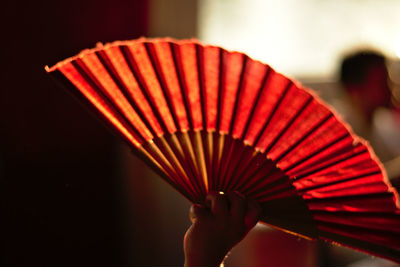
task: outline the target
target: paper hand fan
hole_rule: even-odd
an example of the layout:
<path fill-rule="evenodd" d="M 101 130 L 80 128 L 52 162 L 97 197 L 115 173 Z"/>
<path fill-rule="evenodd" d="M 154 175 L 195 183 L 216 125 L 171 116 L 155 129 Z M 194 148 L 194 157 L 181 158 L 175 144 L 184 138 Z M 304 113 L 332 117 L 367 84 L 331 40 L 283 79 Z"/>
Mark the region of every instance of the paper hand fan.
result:
<path fill-rule="evenodd" d="M 173 187 L 192 202 L 202 203 L 208 191 L 238 191 L 257 200 L 263 208 L 262 222 L 301 236 L 326 240 L 400 262 L 400 211 L 396 192 L 390 185 L 379 163 L 368 144 L 352 133 L 323 102 L 310 91 L 264 64 L 238 52 L 229 52 L 219 47 L 204 45 L 194 40 L 178 41 L 170 39 L 143 39 L 117 42 L 81 52 L 76 56 L 60 62 L 47 70 L 77 95 L 120 135 L 133 149 L 144 160 Z"/>

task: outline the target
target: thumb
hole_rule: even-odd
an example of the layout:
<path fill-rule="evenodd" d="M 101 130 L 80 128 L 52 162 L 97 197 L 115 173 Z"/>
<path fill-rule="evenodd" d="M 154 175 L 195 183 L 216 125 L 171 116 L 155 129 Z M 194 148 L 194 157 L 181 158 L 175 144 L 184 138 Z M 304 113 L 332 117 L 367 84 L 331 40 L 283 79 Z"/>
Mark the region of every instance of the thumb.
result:
<path fill-rule="evenodd" d="M 200 219 L 200 220 L 208 215 L 209 211 L 208 210 L 205 206 L 198 204 L 194 204 L 190 207 L 189 216 L 191 221 L 193 224 L 196 220 Z"/>

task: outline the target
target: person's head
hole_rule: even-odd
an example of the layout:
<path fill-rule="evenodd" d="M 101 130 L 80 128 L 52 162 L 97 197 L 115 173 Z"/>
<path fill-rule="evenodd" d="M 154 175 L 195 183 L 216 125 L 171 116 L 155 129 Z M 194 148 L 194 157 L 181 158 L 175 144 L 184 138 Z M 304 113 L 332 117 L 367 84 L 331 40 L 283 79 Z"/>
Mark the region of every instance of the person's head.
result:
<path fill-rule="evenodd" d="M 346 90 L 361 107 L 367 116 L 371 116 L 374 110 L 379 107 L 388 107 L 390 104 L 390 98 L 391 94 L 388 82 L 388 74 L 384 55 L 377 52 L 369 51 L 360 51 L 345 57 L 342 63 L 340 73 L 340 80 Z"/>

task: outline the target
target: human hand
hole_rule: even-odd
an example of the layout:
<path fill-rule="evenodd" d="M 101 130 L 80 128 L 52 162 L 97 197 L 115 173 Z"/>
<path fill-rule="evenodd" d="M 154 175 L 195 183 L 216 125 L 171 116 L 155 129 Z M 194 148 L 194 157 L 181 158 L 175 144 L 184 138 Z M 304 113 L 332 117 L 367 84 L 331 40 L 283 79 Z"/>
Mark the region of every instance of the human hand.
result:
<path fill-rule="evenodd" d="M 207 194 L 205 205 L 195 204 L 191 206 L 190 213 L 192 224 L 185 234 L 184 242 L 185 262 L 185 267 L 210 267 L 219 266 L 228 252 L 245 237 L 248 232 L 255 226 L 261 213 L 261 209 L 257 202 L 253 200 L 247 199 L 241 194 L 237 192 L 230 192 L 226 194 L 213 193 Z"/>

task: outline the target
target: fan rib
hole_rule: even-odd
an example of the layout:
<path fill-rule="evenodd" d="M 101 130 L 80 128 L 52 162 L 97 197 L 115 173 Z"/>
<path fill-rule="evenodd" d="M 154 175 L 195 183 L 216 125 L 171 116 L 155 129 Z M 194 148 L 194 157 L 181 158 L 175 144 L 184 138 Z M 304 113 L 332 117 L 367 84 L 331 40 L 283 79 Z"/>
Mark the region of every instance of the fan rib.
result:
<path fill-rule="evenodd" d="M 240 152 L 239 156 L 236 157 L 238 161 L 233 164 L 230 165 L 232 165 L 230 169 L 231 170 L 230 177 L 231 177 L 227 182 L 226 187 L 228 191 L 232 191 L 232 190 L 238 182 L 239 177 L 238 175 L 242 172 L 243 168 L 246 168 L 249 163 L 252 159 L 255 152 L 253 148 L 245 144 L 242 144 L 243 148 Z"/>
<path fill-rule="evenodd" d="M 203 180 L 201 176 L 200 177 L 201 172 L 200 168 L 196 159 L 196 152 L 193 143 L 192 144 L 191 132 L 183 132 L 178 136 L 178 140 L 180 141 L 182 147 L 186 158 L 189 165 L 193 171 L 192 181 L 195 183 L 197 187 L 203 195 L 203 197 L 206 193 L 205 189 L 202 185 Z"/>
<path fill-rule="evenodd" d="M 157 146 L 152 142 L 148 142 L 143 145 L 143 147 L 146 152 L 150 154 L 155 160 L 159 162 L 163 169 L 165 170 L 169 177 L 170 178 L 166 181 L 173 185 L 173 187 L 179 191 L 179 192 L 183 192 L 185 196 L 189 199 L 193 200 L 193 197 L 184 190 L 182 186 L 178 183 L 176 182 L 178 181 L 176 177 L 179 176 L 175 171 L 171 165 L 171 164 L 161 152 Z"/>
<path fill-rule="evenodd" d="M 312 127 L 306 132 L 305 132 L 303 136 L 293 144 L 290 146 L 278 156 L 274 159 L 275 161 L 279 163 L 282 159 L 284 159 L 286 155 L 287 155 L 296 148 L 311 135 L 319 128 L 321 127 L 332 118 L 333 118 L 333 113 L 328 113 L 325 117 L 321 119 L 321 121 L 316 124 L 316 125 Z"/>
<path fill-rule="evenodd" d="M 173 134 L 174 135 L 164 136 L 165 139 L 168 143 L 181 163 L 186 172 L 190 182 L 194 190 L 197 194 L 201 195 L 202 191 L 200 188 L 202 186 L 197 182 L 198 178 L 193 178 L 197 176 L 196 168 L 192 160 L 192 156 L 188 150 L 189 149 L 185 149 L 186 146 L 182 143 L 180 137 L 179 139 L 177 135 Z"/>
<path fill-rule="evenodd" d="M 257 93 L 254 104 L 251 109 L 250 113 L 249 118 L 252 118 L 254 115 L 256 108 L 259 104 L 261 97 L 262 94 L 267 81 L 271 75 L 272 72 L 270 67 L 268 67 L 264 75 L 264 76 Z M 252 120 L 248 119 L 245 125 L 241 139 L 244 141 L 250 126 L 251 121 Z"/>
<path fill-rule="evenodd" d="M 378 202 L 378 207 L 382 208 L 382 211 L 392 212 L 397 210 L 395 205 L 393 201 L 394 195 L 392 192 L 386 192 L 382 193 L 377 193 L 360 195 L 352 196 L 337 196 L 321 198 L 304 199 L 308 204 L 313 203 L 321 203 L 325 204 L 330 203 L 336 203 L 338 204 L 349 203 L 352 201 L 356 201 L 358 205 L 363 204 L 363 202 L 371 201 L 368 203 L 373 203 L 379 199 L 386 200 L 390 200 L 383 205 L 382 202 Z M 367 210 L 372 207 L 365 207 Z M 391 202 L 391 205 L 387 204 Z M 351 211 L 356 211 L 355 209 Z M 375 209 L 378 210 L 380 209 Z"/>
<path fill-rule="evenodd" d="M 170 43 L 164 42 L 152 42 L 153 46 L 156 51 L 157 57 L 158 62 L 159 60 L 160 73 L 165 80 L 166 85 L 164 85 L 167 90 L 168 99 L 172 104 L 174 109 L 173 109 L 179 123 L 179 127 L 180 131 L 184 132 L 190 130 L 189 123 L 189 115 L 186 107 L 185 106 L 184 98 L 177 71 L 172 49 Z"/>
<path fill-rule="evenodd" d="M 309 191 L 315 190 L 323 187 L 328 186 L 336 185 L 342 183 L 367 177 L 380 174 L 382 172 L 379 170 L 375 170 L 377 171 L 374 171 L 358 175 L 349 177 L 348 178 L 344 178 L 340 180 L 336 180 L 331 182 L 322 183 L 311 186 L 304 187 L 300 188 L 298 188 L 298 191 L 303 193 Z"/>
<path fill-rule="evenodd" d="M 368 152 L 368 151 L 365 147 L 363 150 L 356 152 L 353 153 L 352 151 L 348 152 L 346 156 L 340 155 L 335 158 L 332 158 L 332 160 L 326 161 L 314 166 L 316 166 L 314 168 L 310 168 L 310 170 L 306 170 L 306 171 L 297 175 L 296 174 L 292 175 L 294 180 L 299 180 L 309 176 L 327 168 L 338 164 L 350 159 Z"/>
<path fill-rule="evenodd" d="M 180 80 L 181 87 L 184 93 L 184 100 L 187 101 L 188 114 L 190 115 L 191 119 L 191 129 L 195 131 L 201 130 L 203 124 L 203 120 L 201 108 L 200 97 L 200 90 L 199 86 L 197 65 L 196 54 L 196 50 L 193 44 L 184 44 L 180 45 L 176 44 L 173 44 L 173 50 L 174 56 L 176 60 L 176 66 Z"/>
<path fill-rule="evenodd" d="M 244 56 L 243 63 L 243 67 L 241 70 L 239 82 L 238 87 L 235 93 L 237 94 L 234 97 L 234 103 L 232 116 L 230 120 L 229 131 L 230 132 L 227 133 L 232 134 L 236 119 L 238 110 L 239 101 L 239 97 L 243 88 L 244 78 L 246 72 L 246 68 L 247 68 L 249 63 L 249 59 L 248 56 Z"/>
<path fill-rule="evenodd" d="M 204 152 L 201 135 L 199 131 L 195 131 L 192 135 L 192 139 L 194 150 L 196 157 L 195 157 L 198 168 L 198 173 L 200 177 L 200 181 L 202 182 L 202 189 L 204 186 L 205 193 L 209 191 L 208 179 L 204 154 Z"/>
<path fill-rule="evenodd" d="M 181 94 L 183 97 L 183 102 L 185 107 L 188 120 L 190 129 L 194 129 L 193 115 L 191 109 L 189 108 L 190 106 L 187 94 L 184 88 L 184 74 L 180 66 L 180 60 L 179 47 L 178 45 L 173 43 L 169 43 L 175 67 L 176 71 L 177 70 L 179 85 L 181 90 Z"/>
<path fill-rule="evenodd" d="M 142 93 L 145 97 L 158 121 L 159 122 L 164 133 L 168 132 L 168 129 L 163 117 L 160 113 L 160 112 L 157 108 L 156 103 L 154 102 L 149 90 L 149 89 L 144 81 L 144 77 L 140 74 L 140 71 L 135 59 L 134 58 L 130 49 L 128 46 L 121 46 L 120 48 L 125 60 L 126 60 L 131 71 L 131 72 L 137 81 Z"/>
<path fill-rule="evenodd" d="M 230 53 L 224 50 L 223 53 L 223 60 L 222 64 L 224 65 L 223 71 L 221 74 L 222 78 L 222 82 L 221 105 L 221 112 L 219 113 L 220 119 L 220 125 L 219 132 L 222 134 L 229 134 L 231 126 L 231 122 L 233 118 L 234 107 L 236 103 L 236 98 L 238 95 L 238 90 L 242 75 L 244 71 L 245 61 L 247 56 L 237 53 Z"/>
<path fill-rule="evenodd" d="M 172 151 L 174 151 L 171 147 L 167 140 L 163 137 L 154 140 L 155 144 L 162 153 L 168 162 L 170 163 L 174 170 L 176 170 L 179 180 L 176 180 L 176 182 L 186 188 L 187 191 L 192 192 L 191 196 L 195 199 L 198 199 L 201 194 L 201 191 L 199 190 L 193 185 L 189 182 L 190 178 L 188 177 L 188 173 L 186 168 L 183 167 L 182 162 L 179 161 L 179 153 L 177 154 Z"/>
<path fill-rule="evenodd" d="M 177 116 L 174 111 L 171 101 L 167 101 L 168 97 L 167 91 L 165 87 L 166 85 L 165 79 L 161 69 L 160 63 L 158 59 L 158 57 L 155 51 L 153 43 L 147 42 L 144 45 L 148 55 L 156 76 L 160 85 L 163 98 L 164 98 L 167 105 L 168 105 L 169 111 L 171 115 L 176 128 L 180 130 L 180 125 Z"/>
<path fill-rule="evenodd" d="M 238 171 L 237 178 L 234 184 L 231 185 L 231 188 L 242 188 L 246 182 L 250 181 L 250 178 L 263 168 L 268 166 L 272 168 L 276 167 L 274 163 L 269 159 L 267 159 L 266 155 L 261 153 L 261 152 L 254 151 L 253 156 L 248 162 L 242 169 Z"/>
<path fill-rule="evenodd" d="M 295 114 L 289 121 L 286 125 L 275 137 L 265 149 L 266 153 L 268 153 L 276 144 L 288 129 L 297 118 L 303 113 L 306 108 L 312 101 L 312 97 L 309 95 L 307 100 L 305 102 Z"/>
<path fill-rule="evenodd" d="M 347 138 L 351 137 L 350 133 L 346 132 L 346 133 L 340 136 L 333 140 L 329 143 L 324 145 L 314 152 L 309 155 L 304 157 L 305 158 L 300 159 L 296 162 L 282 170 L 286 173 L 287 173 L 297 167 L 316 156 L 323 151 L 346 139 Z"/>
<path fill-rule="evenodd" d="M 113 112 L 116 117 L 122 124 L 127 126 L 128 131 L 141 143 L 145 143 L 149 137 L 151 139 L 151 135 L 147 137 L 143 136 L 141 132 L 131 124 L 127 118 L 120 112 L 118 108 L 113 101 L 111 101 L 109 97 L 105 94 L 105 91 L 97 80 L 84 63 L 84 62 L 79 59 L 71 63 L 84 80 L 95 90 L 97 94 L 101 95 L 102 99 L 106 101 L 109 106 L 112 107 Z"/>
<path fill-rule="evenodd" d="M 197 71 L 200 93 L 200 104 L 203 121 L 202 120 L 203 129 L 207 129 L 207 118 L 206 114 L 208 114 L 207 110 L 207 106 L 205 92 L 205 73 L 204 66 L 204 47 L 199 44 L 195 44 L 196 58 L 196 60 L 198 72 Z"/>
<path fill-rule="evenodd" d="M 219 63 L 220 61 L 219 67 L 219 71 L 218 90 L 217 106 L 216 125 L 216 132 L 219 133 L 220 133 L 221 125 L 221 117 L 220 117 L 223 111 L 222 110 L 222 91 L 225 74 L 224 76 L 224 72 L 225 65 L 224 56 L 224 52 L 222 49 L 218 49 L 219 53 Z"/>
<path fill-rule="evenodd" d="M 98 58 L 105 68 L 110 74 L 110 76 L 121 91 L 121 92 L 141 119 L 146 126 L 152 134 L 153 136 L 157 136 L 157 133 L 141 110 L 136 104 L 133 99 L 129 96 L 128 92 L 129 90 L 112 64 L 110 60 L 104 51 L 96 51 L 95 53 Z"/>
<path fill-rule="evenodd" d="M 131 64 L 132 70 L 139 81 L 140 81 L 142 88 L 146 93 L 156 109 L 166 129 L 165 132 L 172 133 L 176 132 L 176 127 L 173 118 L 163 91 L 161 87 L 160 82 L 156 76 L 156 72 L 150 58 L 150 55 L 148 54 L 144 43 L 133 43 L 126 47 L 126 50 L 128 53 Z"/>
<path fill-rule="evenodd" d="M 283 99 L 293 84 L 293 82 L 289 80 L 288 79 L 288 83 L 285 88 L 278 100 L 275 104 L 272 110 L 262 128 L 259 132 L 255 139 L 254 144 L 255 147 L 259 147 L 257 146 L 260 141 L 262 136 L 263 136 L 264 131 L 265 131 L 276 112 L 280 105 Z M 264 150 L 262 149 L 262 151 L 266 151 Z"/>
<path fill-rule="evenodd" d="M 108 103 L 103 103 L 105 99 L 101 99 L 96 95 L 92 95 L 93 93 L 97 94 L 91 87 L 90 90 L 83 85 L 81 79 L 75 75 L 80 75 L 75 68 L 72 63 L 68 63 L 59 68 L 51 72 L 52 77 L 64 87 L 67 89 L 67 92 L 77 99 L 81 104 L 95 115 L 97 115 L 96 118 L 103 122 L 112 132 L 119 136 L 130 146 L 140 149 L 141 145 L 139 138 L 129 131 L 129 125 L 124 121 L 117 118 L 112 106 Z M 155 168 L 158 173 L 165 175 L 162 171 Z"/>

